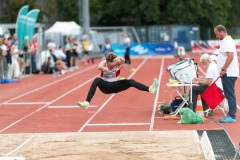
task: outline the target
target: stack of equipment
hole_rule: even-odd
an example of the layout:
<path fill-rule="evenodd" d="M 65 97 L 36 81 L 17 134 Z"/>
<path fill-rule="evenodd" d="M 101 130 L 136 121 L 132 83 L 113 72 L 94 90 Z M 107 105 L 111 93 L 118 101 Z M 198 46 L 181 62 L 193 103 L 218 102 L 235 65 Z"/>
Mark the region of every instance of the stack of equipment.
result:
<path fill-rule="evenodd" d="M 167 65 L 167 70 L 170 76 L 169 82 L 190 82 L 192 78 L 197 77 L 198 77 L 198 73 L 197 75 L 198 70 L 197 63 L 194 63 L 194 59 L 188 58 L 187 57 L 184 61 L 180 61 L 176 63 L 172 64 L 168 66 Z"/>

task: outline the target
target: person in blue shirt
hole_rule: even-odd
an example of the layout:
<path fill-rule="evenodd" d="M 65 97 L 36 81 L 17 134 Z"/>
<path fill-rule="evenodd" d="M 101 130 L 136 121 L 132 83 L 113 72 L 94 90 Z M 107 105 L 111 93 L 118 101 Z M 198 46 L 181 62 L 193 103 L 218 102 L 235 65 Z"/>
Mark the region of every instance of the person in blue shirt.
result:
<path fill-rule="evenodd" d="M 103 48 L 103 52 L 105 57 L 106 57 L 107 53 L 112 52 L 113 52 L 113 49 L 111 43 L 110 45 L 110 41 L 108 37 L 106 40 L 106 43 Z"/>

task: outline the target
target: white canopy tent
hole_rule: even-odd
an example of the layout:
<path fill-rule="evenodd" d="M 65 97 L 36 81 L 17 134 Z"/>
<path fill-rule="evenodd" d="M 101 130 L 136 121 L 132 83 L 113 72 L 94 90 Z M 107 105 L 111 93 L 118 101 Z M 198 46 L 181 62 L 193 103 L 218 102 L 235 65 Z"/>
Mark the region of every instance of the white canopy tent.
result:
<path fill-rule="evenodd" d="M 81 34 L 82 28 L 82 27 L 75 22 L 74 21 L 66 22 L 62 22 L 58 21 L 54 23 L 49 29 L 45 31 L 45 34 L 58 33 L 62 33 L 62 35 L 74 35 L 72 34 L 76 35 L 77 33 L 77 35 Z"/>

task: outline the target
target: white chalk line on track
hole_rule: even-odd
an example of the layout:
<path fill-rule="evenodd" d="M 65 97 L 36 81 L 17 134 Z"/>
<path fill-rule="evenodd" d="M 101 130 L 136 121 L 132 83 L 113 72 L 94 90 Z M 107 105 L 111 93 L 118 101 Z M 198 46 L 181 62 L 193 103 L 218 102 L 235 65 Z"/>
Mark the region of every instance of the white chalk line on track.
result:
<path fill-rule="evenodd" d="M 47 104 L 51 102 L 23 102 L 21 103 L 2 103 L 5 105 L 27 105 L 30 104 L 28 105 L 35 104 Z"/>
<path fill-rule="evenodd" d="M 115 95 L 116 94 L 112 94 L 104 103 L 97 111 L 94 115 L 92 115 L 84 125 L 79 129 L 78 133 L 82 132 L 82 131 L 89 123 L 98 113 L 102 110 L 105 106 Z M 127 79 L 130 79 L 142 66 L 147 60 L 147 58 L 145 58 L 142 62 L 136 69 Z"/>
<path fill-rule="evenodd" d="M 150 125 L 150 123 L 108 123 L 106 124 L 87 124 L 87 126 L 116 126 L 129 125 Z"/>
<path fill-rule="evenodd" d="M 91 78 L 80 85 L 69 91 L 65 93 L 59 97 L 47 104 L 33 112 L 20 119 L 17 121 L 16 121 L 10 125 L 0 131 L 0 133 L 11 127 L 24 119 L 43 109 L 44 108 L 58 100 L 72 92 L 80 88 L 90 82 L 97 76 L 100 74 L 97 74 L 97 75 Z"/>
<path fill-rule="evenodd" d="M 153 108 L 151 120 L 150 127 L 149 131 L 152 131 L 153 130 L 154 122 L 155 117 L 154 119 L 156 112 L 157 104 L 159 93 L 161 82 L 163 69 L 164 63 L 164 59 L 163 57 L 161 64 L 159 76 L 158 81 L 159 81 L 159 85 L 157 90 L 157 94 L 156 94 Z"/>
<path fill-rule="evenodd" d="M 4 104 L 19 98 L 34 92 L 47 87 L 62 81 L 66 79 L 70 78 L 81 73 L 89 70 L 97 66 L 99 64 L 96 64 L 90 67 L 77 72 L 65 77 L 60 79 L 48 84 L 41 87 L 35 89 L 26 93 L 20 95 L 16 97 L 2 103 L 0 105 L 3 104 Z"/>
<path fill-rule="evenodd" d="M 48 106 L 48 108 L 79 108 L 79 106 L 77 105 L 75 106 Z M 98 105 L 89 105 L 89 108 L 94 107 L 98 107 Z"/>
<path fill-rule="evenodd" d="M 23 143 L 15 149 L 10 152 L 7 154 L 5 155 L 8 156 L 12 153 L 18 150 L 31 140 L 34 136 L 34 134 Z"/>

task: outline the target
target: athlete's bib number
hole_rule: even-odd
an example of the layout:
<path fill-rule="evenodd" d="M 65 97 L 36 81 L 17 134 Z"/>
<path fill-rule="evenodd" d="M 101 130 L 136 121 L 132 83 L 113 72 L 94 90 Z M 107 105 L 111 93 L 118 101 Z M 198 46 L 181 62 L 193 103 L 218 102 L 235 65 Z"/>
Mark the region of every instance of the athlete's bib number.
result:
<path fill-rule="evenodd" d="M 104 72 L 103 77 L 107 79 L 109 79 L 116 78 L 116 72 Z"/>

